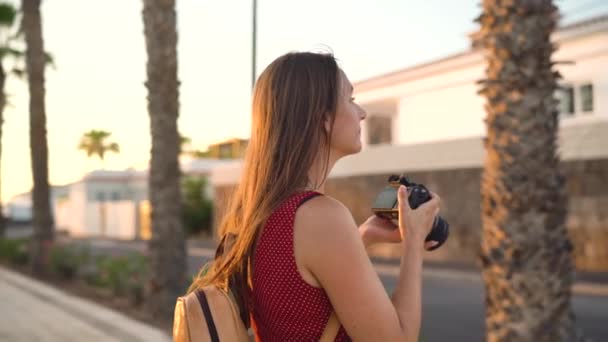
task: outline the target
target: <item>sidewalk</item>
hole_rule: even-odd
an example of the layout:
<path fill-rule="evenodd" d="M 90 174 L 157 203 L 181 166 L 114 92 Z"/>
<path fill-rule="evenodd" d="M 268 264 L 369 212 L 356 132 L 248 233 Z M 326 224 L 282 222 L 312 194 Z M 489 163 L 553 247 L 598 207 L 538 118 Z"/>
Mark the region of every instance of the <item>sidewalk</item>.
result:
<path fill-rule="evenodd" d="M 67 342 L 74 341 L 170 341 L 172 337 L 159 329 L 147 325 L 107 308 L 91 302 L 65 293 L 52 287 L 2 267 L 0 267 L 0 315 L 0 341 L 63 341 Z"/>

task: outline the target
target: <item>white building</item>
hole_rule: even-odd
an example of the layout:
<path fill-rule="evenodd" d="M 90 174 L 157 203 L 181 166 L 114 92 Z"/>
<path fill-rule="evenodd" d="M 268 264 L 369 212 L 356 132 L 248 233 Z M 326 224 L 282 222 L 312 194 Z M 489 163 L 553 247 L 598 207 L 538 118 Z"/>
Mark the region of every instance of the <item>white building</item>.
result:
<path fill-rule="evenodd" d="M 475 83 L 484 77 L 485 62 L 481 51 L 470 50 L 444 58 L 354 83 L 356 100 L 369 114 L 362 124 L 363 152 L 340 160 L 333 169 L 330 177 L 343 177 L 359 175 L 384 174 L 400 171 L 432 170 L 482 166 L 484 154 L 481 138 L 486 134 L 484 98 L 476 93 L 480 87 Z M 552 38 L 559 47 L 553 59 L 570 63 L 555 66 L 563 76 L 561 84 L 566 89 L 555 95 L 561 99 L 560 148 L 563 160 L 602 158 L 608 158 L 608 14 L 559 28 Z M 231 165 L 215 169 L 212 175 L 212 184 L 217 187 L 232 185 L 238 182 L 241 165 Z"/>
<path fill-rule="evenodd" d="M 480 87 L 475 83 L 484 77 L 485 62 L 481 51 L 471 50 L 432 62 L 397 71 L 358 82 L 354 86 L 357 100 L 369 113 L 363 125 L 365 145 L 388 143 L 399 145 L 415 144 L 470 137 L 480 137 L 485 135 L 484 115 L 484 98 L 476 94 Z M 608 15 L 576 23 L 560 28 L 553 37 L 559 48 L 554 54 L 553 60 L 572 63 L 556 65 L 563 78 L 561 83 L 566 89 L 557 95 L 563 99 L 561 109 L 563 115 L 562 126 L 577 125 L 589 125 L 608 120 Z"/>
<path fill-rule="evenodd" d="M 3 207 L 4 215 L 10 220 L 16 222 L 30 222 L 32 218 L 32 202 L 30 193 L 24 193 L 12 197 L 10 201 Z"/>
<path fill-rule="evenodd" d="M 147 198 L 147 171 L 129 169 L 124 171 L 97 170 L 85 175 L 82 180 L 69 185 L 69 193 L 68 198 L 55 212 L 55 225 L 58 230 L 66 231 L 75 236 L 103 236 L 121 238 L 133 238 L 138 237 L 138 216 L 139 208 Z"/>
<path fill-rule="evenodd" d="M 3 215 L 11 221 L 15 223 L 30 223 L 32 219 L 32 202 L 31 193 L 27 192 L 14 196 L 3 208 Z M 50 200 L 51 212 L 55 211 L 58 205 L 67 199 L 69 191 L 69 186 L 56 186 L 51 188 L 50 193 Z"/>
<path fill-rule="evenodd" d="M 106 170 L 96 170 L 85 175 L 82 180 L 60 187 L 52 187 L 51 205 L 57 230 L 65 231 L 74 236 L 99 236 L 124 239 L 143 238 L 148 238 L 150 234 L 149 228 L 148 177 L 148 171 L 129 169 L 124 171 Z M 228 160 L 206 159 L 182 159 L 181 170 L 185 176 L 208 176 L 215 166 L 232 163 Z M 7 205 L 7 212 L 12 219 L 26 222 L 31 221 L 32 215 L 31 193 L 24 193 L 11 199 Z M 209 198 L 213 198 L 213 191 L 209 183 L 206 189 L 202 189 Z"/>

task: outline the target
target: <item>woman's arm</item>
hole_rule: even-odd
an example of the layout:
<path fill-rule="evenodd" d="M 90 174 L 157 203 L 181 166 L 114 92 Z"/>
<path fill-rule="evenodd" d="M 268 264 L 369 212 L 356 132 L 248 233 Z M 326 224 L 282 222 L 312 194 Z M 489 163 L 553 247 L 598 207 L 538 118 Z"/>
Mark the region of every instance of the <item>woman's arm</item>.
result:
<path fill-rule="evenodd" d="M 425 234 L 430 228 L 432 218 L 426 220 L 410 220 L 411 227 L 420 227 L 427 223 L 429 227 L 412 229 L 412 233 L 404 237 L 402 244 L 404 249 L 397 286 L 391 298 L 386 292 L 366 253 L 364 244 L 350 213 L 341 203 L 326 196 L 320 196 L 305 203 L 297 212 L 295 224 L 295 251 L 298 268 L 310 273 L 318 284 L 325 289 L 341 322 L 353 340 L 404 341 L 416 341 L 420 330 L 421 276 L 423 243 Z M 438 203 L 431 203 L 416 210 L 418 216 L 423 216 L 434 210 Z"/>

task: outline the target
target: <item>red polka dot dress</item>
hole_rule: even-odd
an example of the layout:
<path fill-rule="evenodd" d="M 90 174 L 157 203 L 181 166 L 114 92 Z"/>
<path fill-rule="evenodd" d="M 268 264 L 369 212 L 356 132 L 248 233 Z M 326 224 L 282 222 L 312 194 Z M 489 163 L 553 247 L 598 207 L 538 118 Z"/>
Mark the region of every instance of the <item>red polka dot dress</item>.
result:
<path fill-rule="evenodd" d="M 256 341 L 268 342 L 279 341 L 318 341 L 322 334 L 333 308 L 324 290 L 310 285 L 303 280 L 297 269 L 294 253 L 294 221 L 297 208 L 305 201 L 320 194 L 311 191 L 297 193 L 289 198 L 271 214 L 262 231 L 254 256 L 252 277 L 253 325 L 256 335 Z M 334 341 L 351 341 L 342 327 Z"/>

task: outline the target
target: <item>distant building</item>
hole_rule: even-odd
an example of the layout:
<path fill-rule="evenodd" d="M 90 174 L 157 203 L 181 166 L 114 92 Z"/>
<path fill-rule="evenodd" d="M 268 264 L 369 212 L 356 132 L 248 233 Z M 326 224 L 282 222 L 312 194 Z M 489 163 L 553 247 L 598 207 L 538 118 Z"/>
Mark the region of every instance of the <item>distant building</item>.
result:
<path fill-rule="evenodd" d="M 123 171 L 113 170 L 98 170 L 88 173 L 79 181 L 60 187 L 52 187 L 51 202 L 55 225 L 57 230 L 65 231 L 74 236 L 100 236 L 125 239 L 133 239 L 137 238 L 146 239 L 150 237 L 149 207 L 148 196 L 148 170 L 141 170 L 128 169 Z M 181 162 L 181 170 L 184 176 L 200 176 L 207 177 L 215 166 L 233 163 L 231 160 L 205 159 L 191 159 L 183 158 Z M 31 222 L 32 216 L 31 193 L 25 193 L 14 197 L 8 202 L 6 210 L 11 219 L 16 221 Z M 200 190 L 206 192 L 207 198 L 213 198 L 213 188 L 208 184 L 207 188 Z"/>
<path fill-rule="evenodd" d="M 31 193 L 28 192 L 13 196 L 10 200 L 4 207 L 4 213 L 7 218 L 11 221 L 20 223 L 31 222 L 32 218 L 32 204 Z"/>
<path fill-rule="evenodd" d="M 31 192 L 26 192 L 12 197 L 5 205 L 3 209 L 5 217 L 12 222 L 17 223 L 30 223 L 32 220 L 32 203 Z M 69 193 L 69 186 L 63 185 L 65 186 L 52 186 L 50 192 L 50 199 L 51 211 L 54 212 L 58 204 L 66 200 Z"/>
<path fill-rule="evenodd" d="M 354 84 L 356 100 L 369 114 L 362 124 L 362 136 L 364 146 L 415 144 L 454 139 L 484 136 L 486 130 L 484 119 L 486 115 L 484 108 L 485 99 L 476 92 L 481 88 L 476 82 L 485 77 L 484 72 L 486 65 L 482 51 L 473 49 L 434 61 L 363 80 Z M 558 47 L 552 60 L 569 63 L 555 65 L 563 78 L 560 82 L 562 88 L 555 95 L 560 102 L 561 127 L 575 125 L 581 128 L 608 120 L 608 14 L 560 27 L 552 38 Z"/>
<path fill-rule="evenodd" d="M 243 139 L 235 138 L 229 140 L 214 144 L 210 145 L 208 148 L 207 156 L 211 158 L 226 159 L 236 159 L 244 157 L 244 154 L 249 141 L 248 139 Z"/>

